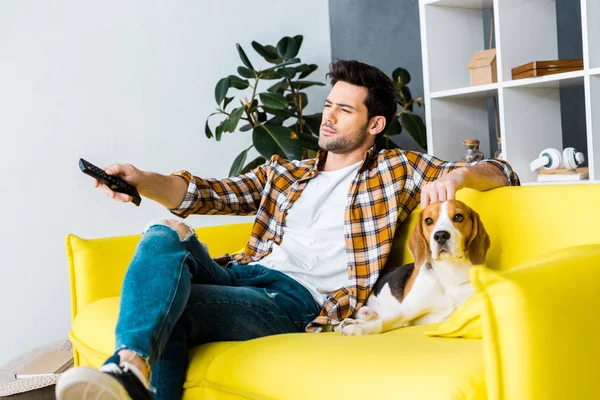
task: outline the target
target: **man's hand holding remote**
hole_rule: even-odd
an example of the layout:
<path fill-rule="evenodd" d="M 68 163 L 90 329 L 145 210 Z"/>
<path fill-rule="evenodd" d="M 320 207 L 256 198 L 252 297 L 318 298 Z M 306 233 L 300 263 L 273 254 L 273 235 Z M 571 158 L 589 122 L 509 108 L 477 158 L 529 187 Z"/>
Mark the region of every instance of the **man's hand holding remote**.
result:
<path fill-rule="evenodd" d="M 175 208 L 181 204 L 187 190 L 187 186 L 184 180 L 175 176 L 166 176 L 151 172 L 142 171 L 130 164 L 112 164 L 103 169 L 109 175 L 119 177 L 129 184 L 136 187 L 140 195 L 155 201 L 170 209 Z M 97 179 L 93 179 L 94 187 L 99 188 L 108 196 L 113 199 L 120 202 L 132 202 L 132 197 L 126 194 L 115 192 L 105 185 L 100 183 Z"/>

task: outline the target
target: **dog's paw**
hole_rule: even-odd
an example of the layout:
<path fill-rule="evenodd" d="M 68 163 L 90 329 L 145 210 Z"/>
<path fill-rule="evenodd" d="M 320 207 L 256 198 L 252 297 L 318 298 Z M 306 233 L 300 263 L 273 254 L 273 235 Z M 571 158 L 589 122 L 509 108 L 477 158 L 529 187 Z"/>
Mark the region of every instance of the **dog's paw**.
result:
<path fill-rule="evenodd" d="M 351 324 L 353 325 L 348 325 L 342 328 L 341 331 L 341 335 L 344 336 L 356 336 L 365 335 L 367 334 L 364 330 L 362 326 L 359 324 Z"/>
<path fill-rule="evenodd" d="M 338 325 L 334 327 L 334 331 L 337 332 L 341 332 L 344 327 L 355 324 L 359 323 L 360 322 L 356 320 L 351 318 L 347 318 L 343 320 Z"/>
<path fill-rule="evenodd" d="M 367 306 L 362 306 L 356 313 L 356 318 L 362 320 L 367 321 L 374 320 L 378 318 L 378 315 L 376 311 L 375 311 L 371 308 Z"/>

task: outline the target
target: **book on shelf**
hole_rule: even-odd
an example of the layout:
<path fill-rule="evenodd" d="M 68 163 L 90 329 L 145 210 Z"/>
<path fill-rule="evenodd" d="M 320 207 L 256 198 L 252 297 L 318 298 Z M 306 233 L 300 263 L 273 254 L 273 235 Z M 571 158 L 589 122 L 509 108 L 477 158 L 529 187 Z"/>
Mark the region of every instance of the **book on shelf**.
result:
<path fill-rule="evenodd" d="M 539 182 L 555 182 L 574 181 L 578 181 L 587 180 L 589 177 L 589 167 L 582 167 L 575 170 L 562 169 L 548 170 L 542 170 L 538 171 L 537 180 Z"/>
<path fill-rule="evenodd" d="M 572 174 L 540 175 L 537 176 L 537 182 L 553 182 L 576 181 L 582 181 L 588 179 L 588 173 L 576 173 Z"/>
<path fill-rule="evenodd" d="M 57 375 L 65 371 L 69 368 L 73 366 L 74 363 L 72 351 L 50 351 L 43 353 L 27 365 L 20 370 L 16 372 L 15 377 L 18 379 L 22 379 L 43 376 L 52 376 Z"/>

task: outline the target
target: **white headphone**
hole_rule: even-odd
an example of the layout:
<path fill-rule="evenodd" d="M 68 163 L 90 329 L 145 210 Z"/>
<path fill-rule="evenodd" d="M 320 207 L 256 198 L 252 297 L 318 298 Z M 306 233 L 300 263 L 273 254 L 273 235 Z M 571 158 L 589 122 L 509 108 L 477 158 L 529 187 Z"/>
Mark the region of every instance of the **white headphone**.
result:
<path fill-rule="evenodd" d="M 530 167 L 534 172 L 540 169 L 552 170 L 562 168 L 574 170 L 586 160 L 582 152 L 578 152 L 572 147 L 566 147 L 562 153 L 558 150 L 554 148 L 548 148 L 541 151 L 537 159 L 531 162 Z"/>

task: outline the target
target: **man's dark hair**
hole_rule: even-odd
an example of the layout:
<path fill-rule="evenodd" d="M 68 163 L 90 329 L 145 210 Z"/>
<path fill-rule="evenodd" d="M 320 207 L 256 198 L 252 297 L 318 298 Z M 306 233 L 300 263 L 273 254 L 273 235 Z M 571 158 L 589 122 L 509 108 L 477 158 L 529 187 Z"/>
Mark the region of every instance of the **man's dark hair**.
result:
<path fill-rule="evenodd" d="M 327 77 L 330 77 L 332 87 L 339 81 L 345 82 L 357 86 L 365 87 L 369 90 L 364 102 L 368 112 L 368 119 L 380 115 L 385 117 L 386 123 L 383 133 L 391 121 L 397 111 L 397 94 L 392 81 L 386 74 L 376 67 L 353 60 L 338 60 L 331 64 Z"/>

